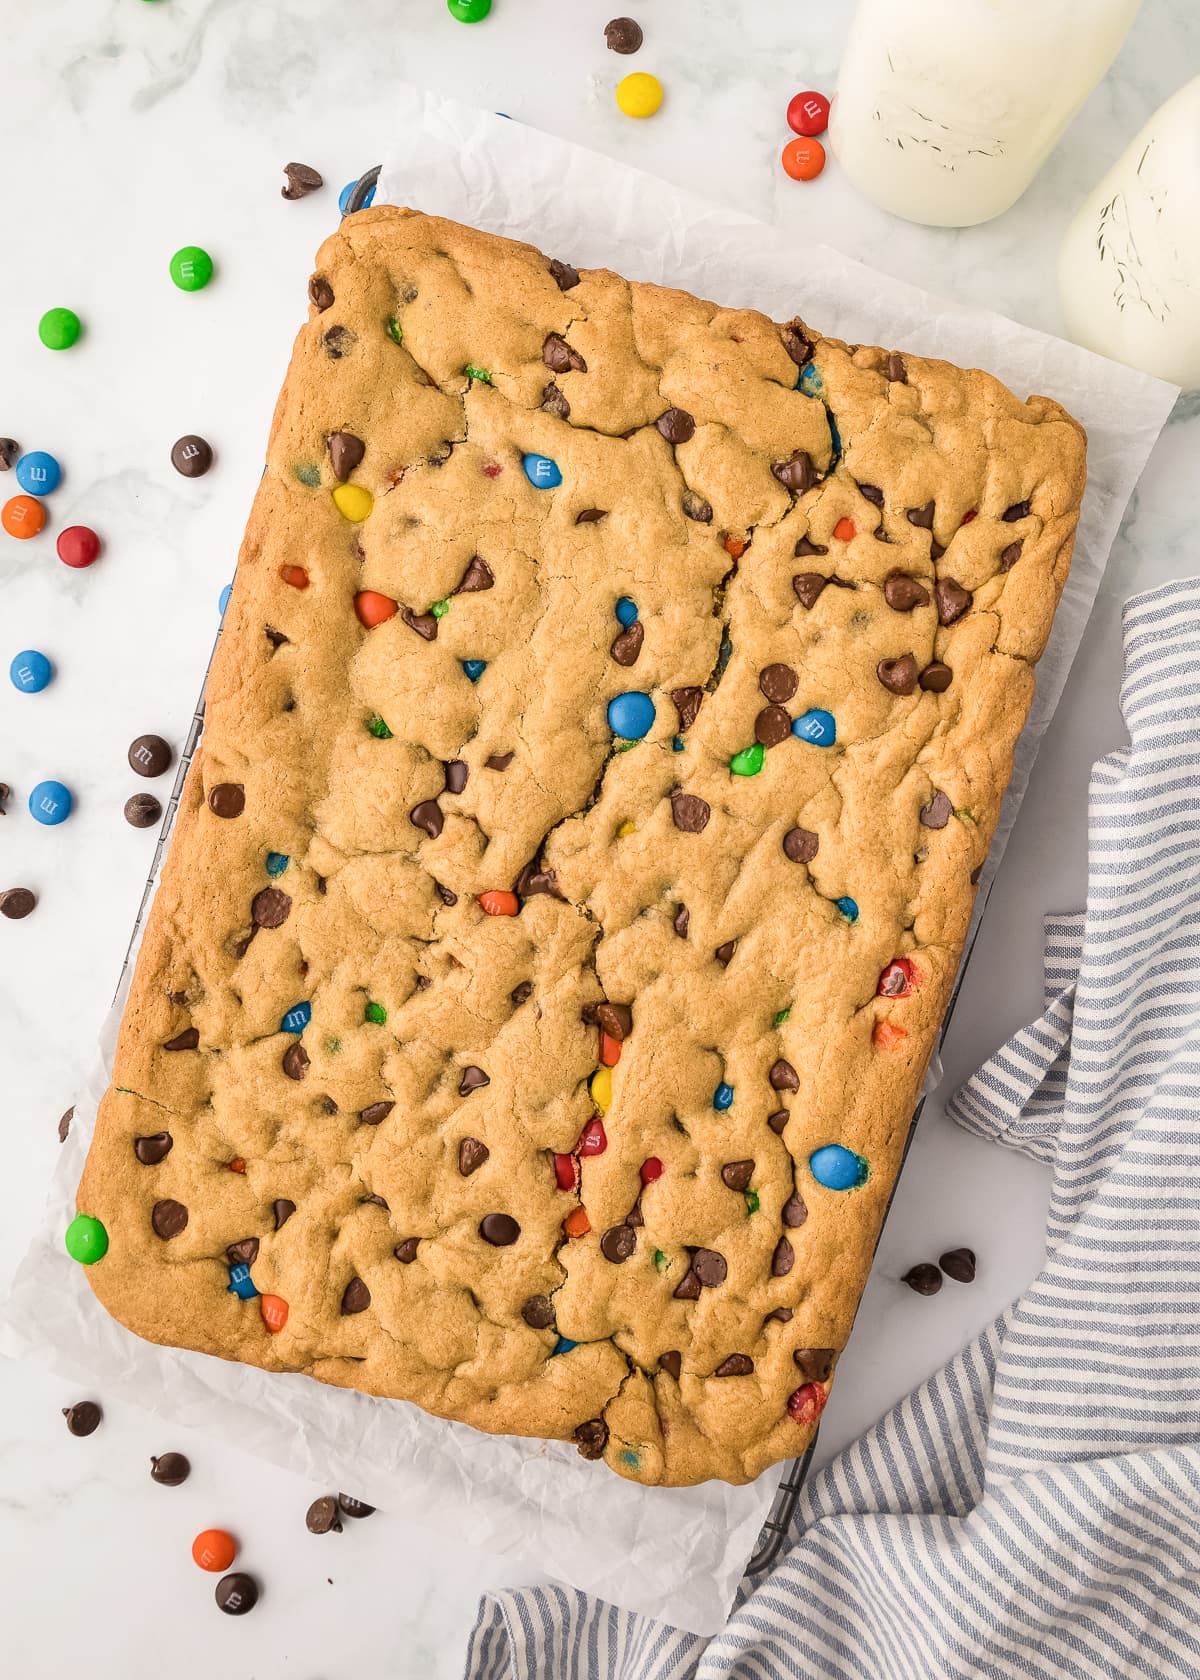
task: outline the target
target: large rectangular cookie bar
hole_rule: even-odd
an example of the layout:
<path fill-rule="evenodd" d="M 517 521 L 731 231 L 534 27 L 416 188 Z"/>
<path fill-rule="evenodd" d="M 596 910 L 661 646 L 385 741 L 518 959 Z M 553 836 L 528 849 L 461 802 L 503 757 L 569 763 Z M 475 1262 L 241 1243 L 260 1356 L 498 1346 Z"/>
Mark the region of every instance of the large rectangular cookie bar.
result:
<path fill-rule="evenodd" d="M 1069 559 L 1084 478 L 1084 434 L 1052 400 L 1019 400 L 985 373 L 823 338 L 810 328 L 547 259 L 532 248 L 391 207 L 355 215 L 321 249 L 208 686 L 207 720 L 140 955 L 78 1202 L 110 1239 L 88 1276 L 107 1309 L 143 1337 L 412 1402 L 488 1431 L 563 1438 L 641 1482 L 743 1481 L 807 1445 L 852 1322 L 925 1068 L 954 980 L 974 896 Z"/>

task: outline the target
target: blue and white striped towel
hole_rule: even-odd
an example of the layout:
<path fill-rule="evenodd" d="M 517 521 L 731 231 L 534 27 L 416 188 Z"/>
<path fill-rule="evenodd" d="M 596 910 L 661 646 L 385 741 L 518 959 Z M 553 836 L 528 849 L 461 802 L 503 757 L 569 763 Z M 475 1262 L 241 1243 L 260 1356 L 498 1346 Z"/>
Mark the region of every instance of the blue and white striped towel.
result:
<path fill-rule="evenodd" d="M 500 1592 L 484 1599 L 468 1653 L 467 1680 L 956 1680 L 985 1676 L 1083 1680 L 1127 1675 L 1200 1678 L 1200 583 L 1182 581 L 1133 599 L 1126 608 L 1123 707 L 1132 745 L 1097 762 L 1091 780 L 1087 912 L 1047 920 L 1045 1013 L 994 1056 L 954 1098 L 950 1110 L 964 1127 L 1031 1154 L 1054 1167 L 1046 1265 L 1023 1296 L 968 1348 L 811 1481 L 801 1501 L 793 1546 L 759 1587 L 745 1583 L 726 1628 L 710 1641 L 554 1587 Z"/>

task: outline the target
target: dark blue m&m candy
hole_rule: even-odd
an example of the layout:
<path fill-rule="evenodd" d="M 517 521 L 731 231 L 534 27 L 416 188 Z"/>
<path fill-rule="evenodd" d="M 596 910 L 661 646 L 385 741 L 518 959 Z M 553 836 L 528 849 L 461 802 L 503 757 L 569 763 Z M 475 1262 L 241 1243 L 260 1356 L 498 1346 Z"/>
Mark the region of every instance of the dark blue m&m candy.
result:
<path fill-rule="evenodd" d="M 734 1088 L 722 1080 L 715 1089 L 712 1101 L 714 1110 L 725 1111 L 731 1107 L 734 1097 Z"/>
<path fill-rule="evenodd" d="M 619 623 L 626 629 L 638 619 L 638 606 L 630 597 L 620 597 L 615 605 L 614 612 Z"/>
<path fill-rule="evenodd" d="M 461 662 L 464 673 L 473 684 L 477 683 L 488 665 L 486 661 L 477 659 L 468 659 Z"/>
<path fill-rule="evenodd" d="M 302 1033 L 311 1021 L 312 1010 L 311 1003 L 307 1001 L 302 1001 L 290 1009 L 283 1017 L 280 1023 L 279 1031 L 297 1034 Z"/>
<path fill-rule="evenodd" d="M 259 1293 L 251 1278 L 250 1267 L 243 1262 L 229 1268 L 230 1283 L 227 1287 L 227 1292 L 235 1293 L 240 1299 L 247 1300 L 257 1297 Z"/>

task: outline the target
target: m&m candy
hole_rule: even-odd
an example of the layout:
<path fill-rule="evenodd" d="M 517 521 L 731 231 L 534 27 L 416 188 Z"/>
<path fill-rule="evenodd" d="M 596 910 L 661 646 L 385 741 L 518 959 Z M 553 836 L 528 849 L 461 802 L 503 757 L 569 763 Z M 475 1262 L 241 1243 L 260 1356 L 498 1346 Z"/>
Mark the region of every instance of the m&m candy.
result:
<path fill-rule="evenodd" d="M 50 660 L 38 650 L 26 650 L 16 655 L 10 665 L 10 678 L 14 686 L 22 693 L 38 693 L 45 689 L 52 679 L 53 669 Z"/>
<path fill-rule="evenodd" d="M 622 597 L 617 600 L 614 610 L 615 616 L 622 627 L 629 628 L 638 618 L 638 609 L 636 604 L 630 597 Z"/>
<path fill-rule="evenodd" d="M 7 534 L 18 539 L 32 538 L 43 529 L 45 522 L 45 510 L 37 499 L 28 495 L 19 495 L 9 499 L 0 510 L 0 525 Z"/>
<path fill-rule="evenodd" d="M 70 791 L 62 784 L 56 781 L 45 781 L 36 785 L 30 793 L 28 802 L 30 813 L 36 821 L 45 826 L 57 826 L 69 817 L 72 807 L 72 797 Z"/>
<path fill-rule="evenodd" d="M 734 1088 L 722 1080 L 717 1086 L 714 1092 L 712 1102 L 713 1108 L 719 1112 L 727 1111 L 731 1106 L 734 1098 Z"/>
<path fill-rule="evenodd" d="M 274 1295 L 262 1295 L 259 1299 L 260 1312 L 265 1326 L 270 1334 L 279 1333 L 286 1325 L 289 1313 L 288 1303 L 282 1298 Z"/>
<path fill-rule="evenodd" d="M 74 311 L 64 307 L 56 307 L 45 312 L 39 321 L 38 332 L 43 345 L 53 350 L 63 350 L 71 347 L 78 341 L 81 331 L 81 321 Z"/>
<path fill-rule="evenodd" d="M 226 610 L 232 591 L 232 584 L 226 584 L 221 590 L 218 601 L 219 614 L 223 616 Z"/>
<path fill-rule="evenodd" d="M 339 512 L 347 519 L 354 523 L 364 522 L 373 510 L 373 498 L 371 492 L 362 486 L 350 483 L 344 483 L 336 486 L 331 492 L 332 499 Z"/>
<path fill-rule="evenodd" d="M 643 739 L 653 725 L 655 718 L 655 706 L 649 695 L 638 691 L 630 691 L 615 696 L 609 703 L 607 710 L 607 721 L 614 734 L 620 738 L 634 741 Z"/>
<path fill-rule="evenodd" d="M 794 721 L 792 727 L 793 736 L 817 746 L 828 747 L 833 745 L 836 739 L 836 725 L 832 714 L 822 708 L 811 708 Z"/>
<path fill-rule="evenodd" d="M 781 156 L 782 165 L 786 174 L 794 180 L 809 181 L 819 176 L 825 165 L 826 157 L 824 149 L 820 142 L 813 138 L 797 138 L 784 146 Z"/>
<path fill-rule="evenodd" d="M 830 1144 L 819 1148 L 810 1155 L 809 1164 L 814 1179 L 825 1188 L 841 1191 L 856 1189 L 866 1182 L 869 1172 L 868 1163 L 863 1157 L 839 1144 Z"/>
<path fill-rule="evenodd" d="M 103 1258 L 109 1246 L 108 1234 L 102 1222 L 98 1218 L 78 1213 L 66 1229 L 64 1240 L 66 1249 L 70 1257 L 78 1263 L 85 1265 L 94 1264 Z"/>
<path fill-rule="evenodd" d="M 56 549 L 61 562 L 74 569 L 84 569 L 93 564 L 100 554 L 101 546 L 100 539 L 94 531 L 85 526 L 72 526 L 63 530 L 57 540 Z"/>
<path fill-rule="evenodd" d="M 485 670 L 487 665 L 487 661 L 476 659 L 461 660 L 462 669 L 472 684 L 477 683 Z"/>
<path fill-rule="evenodd" d="M 447 7 L 452 17 L 462 22 L 471 23 L 483 20 L 490 13 L 492 0 L 447 0 Z"/>
<path fill-rule="evenodd" d="M 340 213 L 344 216 L 348 213 L 350 199 L 358 183 L 357 178 L 347 183 L 340 192 L 338 201 Z M 371 207 L 374 201 L 377 186 L 373 183 L 368 189 L 359 208 L 364 209 Z"/>
<path fill-rule="evenodd" d="M 203 249 L 197 246 L 187 246 L 176 251 L 169 261 L 169 270 L 172 281 L 180 289 L 191 292 L 203 289 L 212 279 L 214 268 L 211 256 Z"/>
<path fill-rule="evenodd" d="M 616 89 L 616 104 L 625 115 L 635 118 L 646 118 L 656 113 L 661 106 L 663 98 L 663 87 L 656 77 L 646 72 L 636 72 L 628 75 L 619 82 Z"/>
<path fill-rule="evenodd" d="M 828 126 L 830 110 L 829 100 L 822 94 L 812 90 L 796 93 L 787 106 L 787 123 L 796 135 L 811 137 L 823 134 Z"/>
<path fill-rule="evenodd" d="M 845 917 L 852 925 L 857 922 L 860 913 L 858 903 L 852 898 L 847 896 L 835 899 L 835 906 L 841 915 Z"/>
<path fill-rule="evenodd" d="M 227 1292 L 235 1293 L 240 1299 L 247 1300 L 256 1298 L 259 1293 L 252 1281 L 249 1266 L 244 1263 L 238 1263 L 230 1268 L 230 1282 L 227 1288 Z"/>
<path fill-rule="evenodd" d="M 21 456 L 16 465 L 15 476 L 22 490 L 33 496 L 52 494 L 61 482 L 61 468 L 59 462 L 51 455 L 43 451 L 33 451 Z"/>
<path fill-rule="evenodd" d="M 544 490 L 558 487 L 562 482 L 562 474 L 556 462 L 549 458 L 535 453 L 528 453 L 523 456 L 523 469 L 528 480 L 535 488 Z"/>
<path fill-rule="evenodd" d="M 281 1019 L 279 1030 L 286 1033 L 299 1034 L 303 1032 L 311 1022 L 312 1010 L 310 1001 L 303 1001 L 292 1007 Z"/>
<path fill-rule="evenodd" d="M 204 1531 L 197 1535 L 192 1544 L 192 1557 L 199 1567 L 210 1572 L 221 1572 L 229 1568 L 237 1554 L 237 1544 L 227 1532 L 213 1529 Z"/>

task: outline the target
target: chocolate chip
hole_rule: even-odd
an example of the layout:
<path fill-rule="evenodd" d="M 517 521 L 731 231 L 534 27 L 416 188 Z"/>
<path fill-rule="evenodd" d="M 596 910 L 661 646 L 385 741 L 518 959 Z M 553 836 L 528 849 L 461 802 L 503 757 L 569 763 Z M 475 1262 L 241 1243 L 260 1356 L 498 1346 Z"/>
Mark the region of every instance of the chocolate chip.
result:
<path fill-rule="evenodd" d="M 954 676 L 951 668 L 943 662 L 935 660 L 925 667 L 919 677 L 920 687 L 925 691 L 939 693 L 945 692 L 951 685 Z"/>
<path fill-rule="evenodd" d="M 779 1109 L 768 1116 L 767 1123 L 770 1129 L 777 1135 L 781 1135 L 786 1127 L 789 1117 L 789 1111 L 785 1109 Z"/>
<path fill-rule="evenodd" d="M 227 1246 L 225 1252 L 231 1266 L 241 1264 L 252 1265 L 257 1258 L 259 1251 L 259 1239 L 253 1235 Z"/>
<path fill-rule="evenodd" d="M 797 675 L 791 666 L 781 663 L 773 663 L 763 668 L 759 673 L 758 684 L 760 691 L 767 700 L 776 705 L 784 704 L 794 696 L 798 685 Z"/>
<path fill-rule="evenodd" d="M 922 825 L 928 828 L 937 830 L 945 827 L 953 813 L 953 804 L 944 792 L 935 789 L 931 801 L 920 809 L 919 818 Z"/>
<path fill-rule="evenodd" d="M 815 347 L 814 343 L 809 337 L 804 323 L 797 318 L 780 328 L 781 339 L 790 357 L 797 366 L 804 367 L 812 358 Z"/>
<path fill-rule="evenodd" d="M 803 606 L 810 611 L 830 580 L 814 572 L 795 574 L 792 579 L 793 590 Z"/>
<path fill-rule="evenodd" d="M 806 1381 L 820 1382 L 828 1381 L 832 1373 L 836 1350 L 829 1348 L 802 1348 L 794 1350 L 792 1359 Z"/>
<path fill-rule="evenodd" d="M 796 450 L 788 460 L 772 463 L 771 472 L 781 484 L 794 493 L 802 493 L 810 489 L 816 481 L 816 473 L 810 456 L 804 451 Z"/>
<path fill-rule="evenodd" d="M 906 366 L 903 358 L 898 352 L 890 352 L 887 357 L 886 366 L 886 377 L 891 382 L 908 383 Z"/>
<path fill-rule="evenodd" d="M 962 1283 L 971 1283 L 976 1275 L 976 1257 L 973 1251 L 968 1248 L 957 1248 L 940 1255 L 939 1264 L 943 1272 L 953 1280 Z"/>
<path fill-rule="evenodd" d="M 343 1316 L 356 1315 L 366 1310 L 371 1305 L 371 1293 L 365 1282 L 359 1277 L 355 1276 L 349 1281 L 342 1295 L 340 1310 Z"/>
<path fill-rule="evenodd" d="M 171 448 L 170 459 L 173 466 L 181 475 L 190 478 L 197 478 L 207 473 L 213 463 L 213 451 L 206 439 L 194 434 L 188 434 L 178 439 Z"/>
<path fill-rule="evenodd" d="M 714 958 L 723 966 L 728 966 L 736 949 L 737 940 L 728 940 L 714 950 Z"/>
<path fill-rule="evenodd" d="M 789 1228 L 798 1228 L 804 1224 L 808 1215 L 807 1207 L 799 1193 L 794 1193 L 784 1204 L 781 1213 L 782 1224 Z"/>
<path fill-rule="evenodd" d="M 659 1368 L 676 1381 L 680 1379 L 681 1369 L 681 1355 L 679 1351 L 671 1350 L 660 1355 L 657 1362 Z"/>
<path fill-rule="evenodd" d="M 600 1251 L 612 1264 L 619 1264 L 625 1261 L 635 1252 L 637 1240 L 636 1231 L 627 1224 L 623 1223 L 606 1229 L 600 1239 Z"/>
<path fill-rule="evenodd" d="M 673 930 L 678 937 L 687 939 L 690 919 L 690 913 L 685 905 L 679 904 L 675 910 L 672 921 Z"/>
<path fill-rule="evenodd" d="M 643 624 L 639 618 L 618 633 L 610 647 L 610 654 L 614 661 L 623 667 L 630 667 L 636 663 L 643 646 L 645 633 Z"/>
<path fill-rule="evenodd" d="M 571 411 L 569 400 L 552 379 L 544 386 L 540 405 L 542 410 L 564 421 L 569 419 Z"/>
<path fill-rule="evenodd" d="M 490 755 L 485 761 L 485 768 L 499 772 L 506 771 L 513 761 L 515 754 L 511 752 Z"/>
<path fill-rule="evenodd" d="M 36 905 L 36 896 L 30 889 L 18 887 L 5 890 L 0 896 L 0 915 L 12 920 L 23 919 L 31 913 Z"/>
<path fill-rule="evenodd" d="M 287 200 L 297 200 L 318 189 L 323 185 L 323 178 L 318 171 L 305 164 L 294 162 L 290 162 L 283 167 L 288 182 L 281 190 L 281 195 Z"/>
<path fill-rule="evenodd" d="M 906 517 L 909 523 L 919 528 L 932 530 L 935 507 L 934 501 L 929 501 L 921 507 L 907 510 Z"/>
<path fill-rule="evenodd" d="M 790 829 L 784 835 L 782 844 L 785 855 L 795 863 L 809 863 L 817 854 L 819 847 L 819 835 L 802 827 L 797 826 Z"/>
<path fill-rule="evenodd" d="M 308 293 L 310 300 L 321 313 L 327 310 L 335 301 L 332 289 L 328 281 L 323 277 L 314 274 L 309 280 Z"/>
<path fill-rule="evenodd" d="M 688 1271 L 673 1292 L 673 1299 L 692 1300 L 698 1299 L 701 1293 L 701 1282 L 694 1266 L 690 1266 Z"/>
<path fill-rule="evenodd" d="M 936 538 L 931 536 L 930 558 L 934 561 L 939 560 L 946 552 L 945 548 L 938 542 Z"/>
<path fill-rule="evenodd" d="M 458 1155 L 458 1168 L 461 1176 L 468 1177 L 481 1167 L 489 1157 L 490 1151 L 482 1141 L 475 1138 L 468 1137 L 460 1140 Z"/>
<path fill-rule="evenodd" d="M 1023 546 L 1023 539 L 1014 542 L 1001 551 L 999 558 L 999 564 L 1001 572 L 1006 572 L 1012 569 L 1020 557 Z"/>
<path fill-rule="evenodd" d="M 0 471 L 7 471 L 12 469 L 22 454 L 21 448 L 17 441 L 9 437 L 0 437 Z"/>
<path fill-rule="evenodd" d="M 953 624 L 967 612 L 973 603 L 973 594 L 951 578 L 941 577 L 935 582 L 934 591 L 940 624 L 947 626 Z"/>
<path fill-rule="evenodd" d="M 549 270 L 560 290 L 567 291 L 579 284 L 580 278 L 578 271 L 570 264 L 552 258 L 549 263 Z"/>
<path fill-rule="evenodd" d="M 643 32 L 641 26 L 630 17 L 619 17 L 610 21 L 605 27 L 604 34 L 608 49 L 622 55 L 629 55 L 637 52 L 643 43 Z"/>
<path fill-rule="evenodd" d="M 345 483 L 363 460 L 365 453 L 365 442 L 354 434 L 343 431 L 331 433 L 327 440 L 327 448 L 334 477 L 341 483 Z"/>
<path fill-rule="evenodd" d="M 260 890 L 253 898 L 251 906 L 252 921 L 258 928 L 275 929 L 283 925 L 290 913 L 292 902 L 291 896 L 277 888 L 269 887 Z"/>
<path fill-rule="evenodd" d="M 791 1322 L 794 1315 L 792 1309 L 784 1307 L 775 1309 L 764 1318 L 764 1325 L 773 1321 L 786 1323 Z"/>
<path fill-rule="evenodd" d="M 822 556 L 828 554 L 828 546 L 816 544 L 806 535 L 798 539 L 793 549 L 794 557 L 799 558 L 817 556 Z"/>
<path fill-rule="evenodd" d="M 189 1461 L 185 1455 L 173 1452 L 151 1457 L 151 1479 L 160 1485 L 172 1487 L 180 1485 L 188 1479 L 191 1467 Z"/>
<path fill-rule="evenodd" d="M 368 1105 L 358 1112 L 358 1117 L 361 1123 L 373 1126 L 379 1125 L 392 1111 L 395 1105 L 393 1100 L 381 1100 Z"/>
<path fill-rule="evenodd" d="M 626 1217 L 624 1223 L 634 1229 L 640 1229 L 644 1227 L 645 1222 L 641 1207 L 640 1193 Z"/>
<path fill-rule="evenodd" d="M 543 1294 L 536 1294 L 527 1298 L 521 1309 L 521 1315 L 526 1325 L 538 1330 L 554 1328 L 556 1321 L 554 1305 L 548 1296 Z"/>
<path fill-rule="evenodd" d="M 711 813 L 710 805 L 699 796 L 680 792 L 671 796 L 673 818 L 676 828 L 686 833 L 700 833 L 707 826 Z"/>
<path fill-rule="evenodd" d="M 608 510 L 596 508 L 587 508 L 580 511 L 575 518 L 575 525 L 597 523 L 608 516 Z"/>
<path fill-rule="evenodd" d="M 776 1092 L 798 1092 L 800 1085 L 798 1074 L 790 1062 L 783 1058 L 778 1058 L 769 1071 L 769 1083 Z"/>
<path fill-rule="evenodd" d="M 486 591 L 492 588 L 495 582 L 494 575 L 488 563 L 481 556 L 475 555 L 470 561 L 453 593 L 470 593 Z"/>
<path fill-rule="evenodd" d="M 621 1043 L 629 1037 L 633 1029 L 633 1017 L 631 1008 L 628 1004 L 605 1001 L 596 1005 L 596 1016 L 598 1025 L 612 1038 Z"/>
<path fill-rule="evenodd" d="M 881 488 L 870 484 L 859 483 L 858 488 L 861 495 L 875 506 L 882 508 L 884 504 L 884 494 Z"/>
<path fill-rule="evenodd" d="M 725 1358 L 712 1374 L 716 1377 L 742 1376 L 752 1374 L 755 1368 L 753 1359 L 742 1353 L 733 1353 Z"/>
<path fill-rule="evenodd" d="M 531 981 L 525 980 L 514 987 L 510 993 L 510 999 L 515 1007 L 520 1007 L 532 994 L 533 987 Z"/>
<path fill-rule="evenodd" d="M 756 715 L 754 727 L 755 740 L 768 747 L 778 745 L 787 739 L 791 732 L 791 717 L 783 707 L 778 705 L 768 705 Z"/>
<path fill-rule="evenodd" d="M 931 1296 L 939 1292 L 942 1286 L 942 1274 L 937 1265 L 927 1262 L 916 1264 L 905 1273 L 901 1280 L 917 1293 L 926 1296 Z"/>
<path fill-rule="evenodd" d="M 1002 522 L 1013 523 L 1028 516 L 1031 511 L 1031 505 L 1029 500 L 1024 500 L 1010 505 L 1001 515 Z"/>
<path fill-rule="evenodd" d="M 227 819 L 237 818 L 243 813 L 245 806 L 245 792 L 242 784 L 223 783 L 213 786 L 208 795 L 208 805 L 216 816 Z"/>
<path fill-rule="evenodd" d="M 86 1437 L 95 1431 L 102 1419 L 102 1410 L 96 1402 L 84 1401 L 62 1410 L 69 1432 L 76 1437 Z"/>
<path fill-rule="evenodd" d="M 282 1069 L 286 1076 L 295 1081 L 302 1081 L 306 1076 L 309 1069 L 310 1059 L 302 1044 L 296 1041 L 285 1052 L 281 1062 Z"/>
<path fill-rule="evenodd" d="M 191 1051 L 197 1048 L 199 1043 L 199 1030 L 194 1027 L 189 1027 L 170 1040 L 164 1043 L 162 1047 L 164 1051 L 171 1052 Z"/>
<path fill-rule="evenodd" d="M 343 359 L 356 341 L 357 335 L 347 327 L 339 324 L 332 327 L 325 333 L 322 341 L 325 353 L 331 359 Z"/>
<path fill-rule="evenodd" d="M 918 663 L 911 652 L 898 657 L 880 660 L 876 667 L 878 681 L 889 691 L 900 696 L 911 694 L 916 687 L 919 673 Z"/>
<path fill-rule="evenodd" d="M 750 1158 L 727 1163 L 722 1166 L 720 1177 L 728 1189 L 741 1193 L 749 1186 L 755 1169 L 755 1162 Z"/>
<path fill-rule="evenodd" d="M 375 1194 L 369 1194 L 359 1198 L 359 1205 L 375 1205 L 387 1211 L 389 1210 L 389 1205 L 384 1197 Z"/>
<path fill-rule="evenodd" d="M 336 1115 L 339 1111 L 338 1105 L 332 1097 L 327 1094 L 321 1097 L 320 1102 L 321 1112 L 328 1116 Z"/>
<path fill-rule="evenodd" d="M 11 794 L 11 789 L 8 784 L 0 782 L 0 815 L 5 814 L 5 809 L 6 803 Z"/>
<path fill-rule="evenodd" d="M 411 824 L 432 838 L 437 838 L 443 831 L 444 819 L 436 799 L 428 799 L 418 803 L 409 813 L 409 819 Z"/>
<path fill-rule="evenodd" d="M 469 775 L 469 768 L 465 761 L 460 760 L 444 761 L 443 767 L 444 773 L 444 791 L 457 795 L 462 793 L 467 783 Z"/>
<path fill-rule="evenodd" d="M 272 1210 L 274 1222 L 274 1229 L 278 1231 L 296 1211 L 296 1204 L 288 1198 L 275 1199 L 272 1205 Z"/>
<path fill-rule="evenodd" d="M 773 1252 L 771 1270 L 772 1276 L 778 1277 L 788 1275 L 794 1266 L 794 1250 L 786 1237 L 781 1237 Z"/>
<path fill-rule="evenodd" d="M 458 901 L 458 895 L 448 888 L 439 883 L 434 883 L 435 890 L 443 903 L 448 907 L 453 907 Z"/>
<path fill-rule="evenodd" d="M 419 1239 L 415 1237 L 402 1240 L 393 1250 L 394 1257 L 402 1263 L 410 1264 L 416 1260 L 418 1250 Z"/>
<path fill-rule="evenodd" d="M 544 341 L 542 356 L 544 364 L 555 373 L 564 373 L 568 371 L 587 372 L 587 364 L 583 357 L 569 345 L 565 339 L 558 334 L 551 332 Z"/>
<path fill-rule="evenodd" d="M 151 1224 L 156 1235 L 163 1240 L 170 1240 L 182 1233 L 188 1222 L 188 1210 L 184 1205 L 172 1199 L 164 1199 L 155 1203 L 151 1216 Z"/>
<path fill-rule="evenodd" d="M 656 428 L 668 443 L 675 445 L 686 443 L 695 435 L 695 419 L 689 412 L 680 408 L 672 407 L 659 416 L 655 423 Z"/>
<path fill-rule="evenodd" d="M 892 609 L 899 612 L 910 612 L 916 607 L 928 604 L 930 597 L 928 590 L 911 575 L 895 569 L 888 574 L 884 582 L 883 591 L 885 602 Z"/>
<path fill-rule="evenodd" d="M 684 732 L 695 722 L 703 697 L 703 690 L 697 686 L 688 686 L 671 690 L 670 697 L 677 710 L 679 732 Z"/>
<path fill-rule="evenodd" d="M 436 640 L 438 632 L 438 620 L 433 614 L 415 614 L 407 605 L 400 608 L 399 616 L 406 625 L 427 641 Z"/>
<path fill-rule="evenodd" d="M 169 1131 L 163 1131 L 156 1134 L 142 1135 L 135 1138 L 133 1146 L 136 1158 L 142 1164 L 149 1166 L 157 1165 L 164 1159 L 173 1146 L 173 1138 Z"/>
<path fill-rule="evenodd" d="M 508 1246 L 516 1242 L 520 1234 L 520 1226 L 515 1219 L 504 1213 L 488 1213 L 479 1223 L 479 1233 L 485 1242 L 493 1246 Z"/>
<path fill-rule="evenodd" d="M 264 627 L 264 633 L 274 649 L 278 649 L 280 646 L 288 644 L 289 639 L 286 635 L 268 625 Z"/>
<path fill-rule="evenodd" d="M 555 870 L 542 867 L 537 859 L 533 859 L 523 867 L 513 884 L 512 891 L 520 898 L 544 894 L 562 900 L 562 895 L 558 888 Z"/>
<path fill-rule="evenodd" d="M 703 1287 L 716 1287 L 725 1281 L 727 1274 L 727 1264 L 725 1258 L 719 1252 L 704 1248 L 695 1249 L 692 1259 L 692 1268 Z"/>
<path fill-rule="evenodd" d="M 245 1573 L 235 1572 L 222 1577 L 215 1589 L 215 1596 L 218 1607 L 226 1614 L 240 1616 L 252 1610 L 258 1601 L 259 1589 L 253 1578 Z"/>
<path fill-rule="evenodd" d="M 316 1498 L 310 1505 L 305 1516 L 306 1529 L 314 1535 L 321 1535 L 331 1532 L 342 1532 L 342 1524 L 336 1496 L 328 1495 Z"/>
<path fill-rule="evenodd" d="M 356 1519 L 363 1519 L 375 1513 L 377 1508 L 352 1496 L 339 1492 L 338 1496 L 338 1506 L 343 1515 Z"/>
<path fill-rule="evenodd" d="M 600 1418 L 593 1418 L 579 1424 L 573 1432 L 572 1439 L 576 1442 L 581 1458 L 594 1461 L 601 1458 L 608 1439 L 609 1432 L 607 1424 Z"/>
<path fill-rule="evenodd" d="M 66 1141 L 74 1114 L 73 1104 L 61 1117 L 58 1123 L 58 1138 L 61 1145 Z"/>

